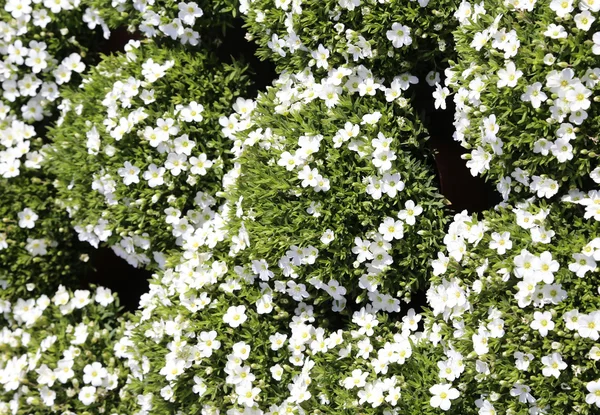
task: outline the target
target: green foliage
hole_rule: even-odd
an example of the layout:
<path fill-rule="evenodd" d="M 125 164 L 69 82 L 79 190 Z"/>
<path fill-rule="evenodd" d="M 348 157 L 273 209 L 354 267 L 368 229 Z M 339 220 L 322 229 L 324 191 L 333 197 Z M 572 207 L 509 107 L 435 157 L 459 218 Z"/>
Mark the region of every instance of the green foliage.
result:
<path fill-rule="evenodd" d="M 0 299 L 15 299 L 20 296 L 52 291 L 61 283 L 67 283 L 72 280 L 74 275 L 82 275 L 88 268 L 87 263 L 89 250 L 77 243 L 75 234 L 71 228 L 69 218 L 62 208 L 56 205 L 56 193 L 52 183 L 47 178 L 41 179 L 36 171 L 28 170 L 17 177 L 0 180 L 0 219 L 0 279 L 2 287 Z M 20 227 L 19 213 L 24 211 L 29 208 L 39 217 L 32 228 Z"/>

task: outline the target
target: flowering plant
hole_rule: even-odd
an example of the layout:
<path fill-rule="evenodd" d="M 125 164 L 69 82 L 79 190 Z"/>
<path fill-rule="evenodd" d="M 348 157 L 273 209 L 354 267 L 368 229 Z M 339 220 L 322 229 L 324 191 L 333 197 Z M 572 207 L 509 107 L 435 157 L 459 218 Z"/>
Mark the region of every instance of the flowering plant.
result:
<path fill-rule="evenodd" d="M 241 64 L 219 64 L 211 53 L 191 53 L 182 48 L 164 48 L 154 44 L 132 41 L 126 47 L 126 53 L 106 57 L 100 65 L 93 69 L 80 90 L 70 90 L 65 96 L 63 115 L 50 134 L 53 141 L 52 166 L 58 180 L 59 198 L 70 214 L 80 239 L 97 247 L 100 242 L 106 242 L 134 266 L 150 264 L 152 251 L 157 262 L 162 264 L 162 253 L 182 242 L 182 237 L 214 216 L 211 206 L 230 158 L 228 138 L 222 137 L 218 120 L 229 108 L 234 97 L 245 91 L 248 81 Z"/>
<path fill-rule="evenodd" d="M 126 399 L 121 400 L 119 392 L 128 373 L 120 362 L 111 352 L 120 325 L 115 319 L 119 303 L 109 289 L 99 287 L 93 292 L 86 290 L 69 291 L 61 285 L 51 298 L 45 295 L 32 298 L 18 298 L 14 301 L 0 300 L 1 323 L 0 338 L 0 414 L 46 413 L 55 412 L 66 414 L 87 413 L 119 413 L 126 408 Z"/>
<path fill-rule="evenodd" d="M 280 72 L 284 70 L 300 71 L 309 66 L 314 72 L 326 71 L 343 64 L 364 65 L 376 69 L 376 76 L 398 75 L 398 71 L 414 72 L 418 73 L 432 64 L 441 65 L 453 52 L 451 31 L 457 25 L 451 14 L 455 9 L 454 2 L 445 0 L 378 1 L 344 0 L 314 1 L 280 0 L 243 0 L 240 4 L 240 11 L 245 17 L 248 36 L 259 44 L 258 57 L 275 61 Z"/>
<path fill-rule="evenodd" d="M 481 220 L 464 212 L 456 216 L 445 238 L 446 248 L 433 263 L 434 281 L 426 294 L 438 339 L 461 354 L 462 368 L 446 373 L 440 365 L 440 382 L 454 384 L 461 390 L 460 406 L 479 409 L 479 414 L 502 413 L 567 413 L 573 411 L 584 414 L 596 413 L 600 403 L 597 398 L 599 372 L 597 363 L 600 351 L 598 347 L 600 308 L 596 262 L 598 258 L 598 223 L 596 219 L 585 217 L 581 205 L 588 206 L 598 199 L 597 190 L 589 193 L 573 193 L 563 201 L 550 205 L 541 201 L 528 201 L 487 213 Z"/>
<path fill-rule="evenodd" d="M 89 250 L 77 243 L 76 236 L 72 229 L 67 215 L 60 206 L 55 205 L 55 190 L 47 177 L 25 174 L 22 178 L 0 179 L 0 192 L 1 196 L 0 212 L 0 299 L 11 299 L 18 295 L 45 293 L 56 288 L 61 283 L 67 283 L 77 275 L 82 275 L 88 268 Z"/>
<path fill-rule="evenodd" d="M 228 27 L 232 27 L 232 22 L 237 10 L 237 0 L 203 0 L 189 1 L 159 0 L 142 1 L 122 0 L 111 0 L 111 4 L 108 8 L 105 0 L 86 0 L 98 13 L 108 26 L 115 29 L 125 27 L 134 34 L 141 35 L 160 43 L 187 45 L 191 47 L 210 44 L 218 46 L 222 40 L 220 36 L 214 36 L 215 32 L 224 33 Z"/>
<path fill-rule="evenodd" d="M 401 84 L 398 90 L 384 86 L 364 67 L 349 68 L 339 67 L 319 83 L 310 71 L 283 76 L 244 113 L 239 112 L 223 120 L 224 133 L 235 138 L 234 152 L 239 155 L 236 181 L 229 192 L 232 219 L 227 224 L 232 241 L 231 250 L 252 263 L 252 271 L 263 281 L 273 281 L 295 301 L 303 301 L 315 292 L 317 302 L 332 300 L 333 311 L 342 311 L 347 301 L 351 304 L 371 301 L 376 308 L 394 312 L 399 306 L 399 298 L 410 298 L 410 293 L 425 283 L 424 270 L 438 243 L 435 236 L 443 227 L 445 222 L 443 198 L 439 195 L 423 128 L 401 93 L 410 83 Z"/>
<path fill-rule="evenodd" d="M 593 1 L 500 1 L 492 0 L 473 6 L 464 0 L 455 13 L 460 25 L 455 34 L 458 58 L 450 67 L 448 82 L 454 90 L 456 139 L 469 151 L 467 164 L 473 175 L 481 174 L 491 179 L 506 200 L 513 194 L 515 199 L 534 194 L 541 198 L 550 198 L 558 194 L 564 194 L 572 187 L 591 189 L 600 181 L 600 169 L 597 162 L 597 100 L 593 95 L 598 85 L 600 44 L 600 27 L 595 16 L 600 6 Z"/>

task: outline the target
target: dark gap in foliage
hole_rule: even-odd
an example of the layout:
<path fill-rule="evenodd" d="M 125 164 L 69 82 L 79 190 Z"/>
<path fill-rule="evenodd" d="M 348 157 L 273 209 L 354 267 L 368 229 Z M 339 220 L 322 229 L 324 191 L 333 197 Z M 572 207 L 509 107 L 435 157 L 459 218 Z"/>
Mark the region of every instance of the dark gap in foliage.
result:
<path fill-rule="evenodd" d="M 245 37 L 246 31 L 243 27 L 245 21 L 239 17 L 233 20 L 233 26 L 227 29 L 221 45 L 217 50 L 217 55 L 220 61 L 227 62 L 231 62 L 233 58 L 249 65 L 249 74 L 253 84 L 249 89 L 250 94 L 247 98 L 254 98 L 259 91 L 264 91 L 266 87 L 272 85 L 272 81 L 277 77 L 274 64 L 267 60 L 261 61 L 256 55 L 257 46 L 254 42 L 248 41 Z"/>
<path fill-rule="evenodd" d="M 108 288 L 117 293 L 121 304 L 126 311 L 133 311 L 138 308 L 140 297 L 149 290 L 149 282 L 152 272 L 139 268 L 135 268 L 130 265 L 124 260 L 116 255 L 110 248 L 103 247 L 91 252 L 90 257 L 92 269 L 86 277 L 86 283 L 99 285 Z"/>
<path fill-rule="evenodd" d="M 144 37 L 138 32 L 134 33 L 129 32 L 126 27 L 121 27 L 111 31 L 111 35 L 108 41 L 99 47 L 98 52 L 103 55 L 108 55 L 124 51 L 125 45 L 131 40 L 140 40 Z"/>
<path fill-rule="evenodd" d="M 424 81 L 424 77 L 418 77 L 421 81 L 416 87 L 416 91 L 412 102 L 430 136 L 430 146 L 434 152 L 436 168 L 442 194 L 451 202 L 450 208 L 458 213 L 466 209 L 469 213 L 482 212 L 491 208 L 501 201 L 501 197 L 492 184 L 479 177 L 473 177 L 466 165 L 466 161 L 461 156 L 467 152 L 453 137 L 454 128 L 453 123 L 454 119 L 455 105 L 451 97 L 446 100 L 447 110 L 435 109 L 432 94 L 434 88 L 430 86 Z"/>
<path fill-rule="evenodd" d="M 407 315 L 409 310 L 412 308 L 416 314 L 420 314 L 426 310 L 432 309 L 428 306 L 427 300 L 426 293 L 427 288 L 424 287 L 412 293 L 410 299 L 408 303 L 401 301 L 400 306 L 400 311 L 396 313 L 391 313 L 387 316 L 389 322 L 402 322 L 402 319 Z M 420 321 L 418 330 L 424 330 L 423 320 Z"/>

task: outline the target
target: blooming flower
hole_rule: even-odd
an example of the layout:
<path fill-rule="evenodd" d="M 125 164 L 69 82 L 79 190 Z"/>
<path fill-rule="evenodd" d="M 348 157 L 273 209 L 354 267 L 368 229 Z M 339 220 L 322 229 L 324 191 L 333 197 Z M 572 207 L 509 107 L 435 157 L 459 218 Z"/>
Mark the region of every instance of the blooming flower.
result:
<path fill-rule="evenodd" d="M 439 408 L 445 411 L 451 408 L 451 400 L 457 399 L 460 394 L 457 389 L 453 388 L 451 384 L 436 384 L 429 388 L 429 392 L 433 395 L 430 400 L 430 405 L 434 408 Z"/>
<path fill-rule="evenodd" d="M 392 29 L 386 32 L 386 36 L 388 40 L 392 41 L 392 45 L 396 48 L 400 48 L 406 45 L 407 46 L 412 44 L 412 39 L 410 35 L 411 28 L 396 22 L 392 24 Z"/>
<path fill-rule="evenodd" d="M 229 326 L 234 328 L 238 327 L 246 321 L 247 317 L 245 313 L 246 307 L 242 305 L 238 306 L 233 306 L 229 307 L 226 313 L 223 317 L 223 321 L 229 325 Z"/>

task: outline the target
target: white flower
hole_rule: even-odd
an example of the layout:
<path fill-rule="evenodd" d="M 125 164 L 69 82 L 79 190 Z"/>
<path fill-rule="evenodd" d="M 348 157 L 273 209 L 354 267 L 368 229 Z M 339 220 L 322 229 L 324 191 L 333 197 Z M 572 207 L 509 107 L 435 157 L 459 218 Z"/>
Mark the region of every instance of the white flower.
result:
<path fill-rule="evenodd" d="M 84 367 L 84 372 L 83 379 L 84 383 L 89 384 L 97 387 L 102 386 L 104 380 L 108 375 L 107 371 L 100 362 L 95 362 Z"/>
<path fill-rule="evenodd" d="M 547 377 L 553 376 L 557 379 L 560 375 L 560 371 L 566 369 L 567 365 L 562 359 L 562 356 L 558 353 L 553 353 L 550 355 L 542 357 L 541 361 L 544 366 L 542 370 L 542 374 Z"/>
<path fill-rule="evenodd" d="M 72 301 L 74 307 L 78 309 L 80 309 L 86 306 L 90 303 L 90 292 L 87 290 L 76 290 L 71 301 Z"/>
<path fill-rule="evenodd" d="M 400 211 L 398 214 L 398 218 L 402 220 L 407 224 L 413 226 L 416 222 L 416 217 L 420 215 L 423 211 L 423 209 L 420 205 L 416 205 L 414 201 L 408 200 L 405 204 L 405 209 Z"/>
<path fill-rule="evenodd" d="M 323 234 L 320 239 L 321 242 L 325 245 L 327 245 L 332 242 L 335 238 L 334 233 L 331 229 L 327 229 Z"/>
<path fill-rule="evenodd" d="M 497 250 L 498 254 L 504 255 L 508 249 L 509 251 L 512 247 L 512 242 L 510 239 L 510 232 L 504 232 L 501 234 L 494 232 L 491 236 L 492 240 L 489 245 L 490 248 Z"/>
<path fill-rule="evenodd" d="M 557 25 L 552 23 L 548 25 L 547 29 L 544 33 L 545 36 L 555 39 L 567 38 L 568 34 L 562 25 Z"/>
<path fill-rule="evenodd" d="M 588 271 L 593 271 L 596 267 L 596 262 L 593 257 L 586 255 L 578 253 L 571 255 L 575 261 L 574 263 L 570 263 L 568 267 L 570 271 L 575 272 L 578 278 L 583 278 Z"/>
<path fill-rule="evenodd" d="M 285 334 L 277 333 L 275 334 L 270 336 L 269 339 L 271 345 L 270 349 L 275 351 L 278 350 L 285 345 L 285 340 L 286 342 L 287 337 Z"/>
<path fill-rule="evenodd" d="M 39 217 L 34 211 L 26 207 L 24 210 L 18 213 L 18 217 L 19 221 L 18 223 L 19 227 L 31 229 L 34 228 L 36 221 Z"/>
<path fill-rule="evenodd" d="M 446 257 L 442 252 L 438 252 L 437 257 L 438 255 L 438 258 L 432 261 L 433 273 L 436 277 L 437 276 L 444 274 L 447 270 L 450 261 L 450 257 Z"/>
<path fill-rule="evenodd" d="M 207 388 L 207 387 L 204 380 L 198 376 L 194 376 L 193 381 L 194 379 L 194 386 L 192 387 L 192 391 L 200 396 L 203 396 L 205 392 L 206 394 Z"/>
<path fill-rule="evenodd" d="M 273 298 L 271 294 L 265 294 L 260 298 L 258 299 L 256 303 L 257 313 L 262 314 L 266 314 L 270 313 L 273 309 L 274 307 L 273 302 Z"/>
<path fill-rule="evenodd" d="M 542 90 L 541 92 L 542 85 L 539 81 L 533 84 L 526 87 L 525 93 L 521 95 L 521 100 L 527 102 L 531 102 L 532 108 L 540 108 L 542 102 L 547 101 L 547 96 Z"/>
<path fill-rule="evenodd" d="M 96 393 L 96 387 L 92 386 L 86 386 L 82 388 L 81 389 L 78 396 L 79 400 L 85 405 L 88 406 L 95 402 L 97 398 Z"/>
<path fill-rule="evenodd" d="M 204 107 L 193 100 L 188 106 L 182 109 L 179 115 L 181 119 L 185 122 L 201 122 L 203 119 L 202 112 L 204 111 Z"/>
<path fill-rule="evenodd" d="M 96 291 L 96 293 L 94 299 L 97 303 L 105 307 L 114 302 L 114 298 L 110 289 L 102 287 L 98 287 Z"/>
<path fill-rule="evenodd" d="M 596 405 L 600 409 L 600 378 L 599 380 L 588 382 L 586 388 L 590 393 L 586 396 L 585 400 L 587 404 L 592 405 Z"/>
<path fill-rule="evenodd" d="M 523 75 L 522 71 L 516 69 L 514 62 L 510 61 L 505 68 L 500 69 L 497 74 L 499 78 L 497 82 L 497 87 L 500 88 L 507 86 L 512 88 L 516 86 L 518 79 Z"/>
<path fill-rule="evenodd" d="M 392 41 L 392 43 L 395 48 L 399 48 L 403 46 L 412 44 L 412 39 L 410 35 L 410 28 L 406 26 L 399 23 L 393 23 L 391 30 L 386 31 L 386 36 L 388 40 Z"/>
<path fill-rule="evenodd" d="M 138 177 L 140 170 L 139 168 L 133 165 L 128 161 L 126 161 L 123 167 L 118 169 L 117 172 L 123 179 L 123 183 L 127 186 L 133 183 L 139 183 L 139 177 Z"/>
<path fill-rule="evenodd" d="M 533 403 L 537 400 L 530 394 L 531 388 L 528 386 L 518 382 L 513 385 L 513 390 L 511 388 L 510 395 L 514 397 L 518 397 L 520 403 Z"/>
<path fill-rule="evenodd" d="M 271 376 L 276 380 L 281 380 L 282 376 L 284 372 L 283 368 L 278 364 L 276 365 L 275 365 L 270 368 Z"/>
<path fill-rule="evenodd" d="M 600 311 L 596 311 L 586 315 L 582 315 L 579 317 L 577 330 L 579 335 L 584 338 L 588 338 L 595 341 L 599 340 L 600 334 L 599 335 L 600 327 Z"/>
<path fill-rule="evenodd" d="M 516 351 L 513 356 L 515 359 L 515 366 L 520 370 L 524 371 L 528 370 L 530 364 L 534 357 L 533 354 L 520 352 Z"/>
<path fill-rule="evenodd" d="M 196 18 L 203 16 L 203 11 L 198 7 L 197 3 L 193 2 L 186 3 L 182 2 L 178 4 L 179 14 L 178 12 L 178 17 L 182 22 L 192 27 L 195 24 Z"/>
<path fill-rule="evenodd" d="M 385 192 L 389 197 L 394 198 L 396 197 L 397 193 L 403 191 L 405 187 L 404 181 L 401 181 L 401 177 L 399 173 L 389 174 L 391 173 L 385 173 L 381 181 L 383 186 L 382 185 L 383 192 Z"/>
<path fill-rule="evenodd" d="M 40 391 L 40 397 L 41 397 L 44 404 L 45 405 L 49 407 L 53 406 L 56 398 L 56 392 L 55 392 L 51 390 L 46 386 L 44 386 Z"/>
<path fill-rule="evenodd" d="M 352 372 L 350 377 L 346 377 L 343 381 L 344 388 L 349 389 L 355 388 L 360 388 L 364 387 L 366 383 L 366 379 L 370 373 L 364 372 L 359 369 L 354 369 Z"/>
<path fill-rule="evenodd" d="M 163 177 L 166 170 L 164 167 L 157 167 L 153 162 L 144 173 L 143 178 L 148 181 L 148 186 L 152 188 L 159 186 L 164 184 L 164 179 Z"/>
<path fill-rule="evenodd" d="M 189 162 L 191 166 L 190 171 L 191 174 L 202 175 L 202 176 L 207 174 L 207 169 L 209 169 L 213 166 L 214 162 L 208 159 L 206 154 L 202 153 L 197 157 L 190 157 Z"/>
<path fill-rule="evenodd" d="M 249 382 L 244 382 L 237 385 L 235 391 L 237 395 L 237 404 L 244 406 L 251 407 L 255 405 L 255 400 L 259 394 L 261 390 L 256 387 L 252 387 L 252 384 Z"/>
<path fill-rule="evenodd" d="M 25 248 L 32 256 L 42 256 L 47 254 L 47 244 L 46 240 L 42 239 L 37 239 L 27 238 L 27 244 Z"/>
<path fill-rule="evenodd" d="M 542 312 L 536 311 L 534 314 L 534 320 L 530 323 L 530 327 L 534 329 L 539 331 L 539 332 L 542 337 L 546 337 L 549 331 L 553 330 L 556 324 L 552 320 L 552 314 L 548 311 Z"/>
<path fill-rule="evenodd" d="M 472 176 L 476 176 L 481 173 L 489 169 L 492 156 L 489 152 L 485 151 L 483 147 L 479 146 L 477 148 L 471 151 L 470 158 L 466 164 L 469 169 Z"/>
<path fill-rule="evenodd" d="M 439 408 L 446 411 L 451 407 L 451 400 L 457 399 L 461 395 L 457 389 L 453 388 L 451 384 L 436 384 L 429 388 L 429 392 L 433 395 L 430 400 L 430 405 L 434 408 Z"/>
<path fill-rule="evenodd" d="M 381 172 L 385 172 L 389 171 L 392 167 L 392 161 L 397 159 L 395 152 L 390 150 L 376 150 L 372 155 L 373 159 L 372 160 L 373 165 L 378 168 Z"/>
<path fill-rule="evenodd" d="M 590 29 L 591 25 L 596 19 L 590 12 L 589 10 L 584 10 L 584 11 L 576 15 L 575 14 L 574 20 L 578 29 L 585 31 L 587 31 Z"/>
<path fill-rule="evenodd" d="M 183 171 L 187 171 L 187 157 L 185 154 L 169 153 L 166 160 L 164 165 L 170 172 L 173 176 L 177 176 Z"/>
<path fill-rule="evenodd" d="M 436 86 L 436 90 L 432 93 L 432 95 L 435 100 L 434 105 L 436 109 L 440 108 L 444 110 L 446 109 L 446 99 L 450 92 L 448 88 L 446 87 L 442 87 L 438 82 L 434 85 Z"/>
<path fill-rule="evenodd" d="M 159 28 L 164 34 L 174 40 L 176 39 L 184 33 L 184 28 L 180 19 L 176 18 L 169 23 L 160 25 Z"/>
<path fill-rule="evenodd" d="M 379 226 L 378 231 L 383 235 L 383 239 L 388 242 L 394 239 L 402 239 L 404 235 L 404 230 L 402 221 L 398 220 L 395 221 L 392 217 L 386 217 L 381 225 Z"/>
<path fill-rule="evenodd" d="M 313 58 L 316 62 L 317 68 L 321 68 L 328 69 L 329 66 L 327 60 L 330 54 L 330 51 L 321 44 L 319 44 L 317 50 L 311 52 L 312 59 Z"/>
<path fill-rule="evenodd" d="M 550 8 L 555 12 L 558 17 L 564 17 L 570 13 L 574 10 L 573 4 L 573 0 L 552 0 L 550 4 Z"/>
<path fill-rule="evenodd" d="M 490 401 L 486 400 L 480 401 L 479 399 L 475 402 L 479 408 L 478 415 L 495 415 L 498 413 L 497 412 L 493 405 Z"/>
<path fill-rule="evenodd" d="M 530 185 L 530 189 L 534 192 L 536 192 L 538 197 L 550 198 L 558 192 L 559 188 L 559 183 L 552 179 L 545 177 L 534 175 L 532 178 Z"/>
<path fill-rule="evenodd" d="M 361 123 L 361 125 L 368 124 L 373 125 L 377 123 L 382 116 L 382 114 L 378 111 L 376 111 L 376 112 L 368 114 L 363 115 Z"/>
<path fill-rule="evenodd" d="M 595 55 L 600 55 L 600 32 L 595 32 L 592 38 L 594 44 L 592 47 L 592 53 L 597 54 Z"/>
<path fill-rule="evenodd" d="M 231 327 L 235 328 L 239 326 L 244 323 L 248 319 L 245 313 L 246 307 L 242 305 L 240 306 L 233 306 L 229 307 L 226 313 L 223 317 L 223 321 Z"/>

